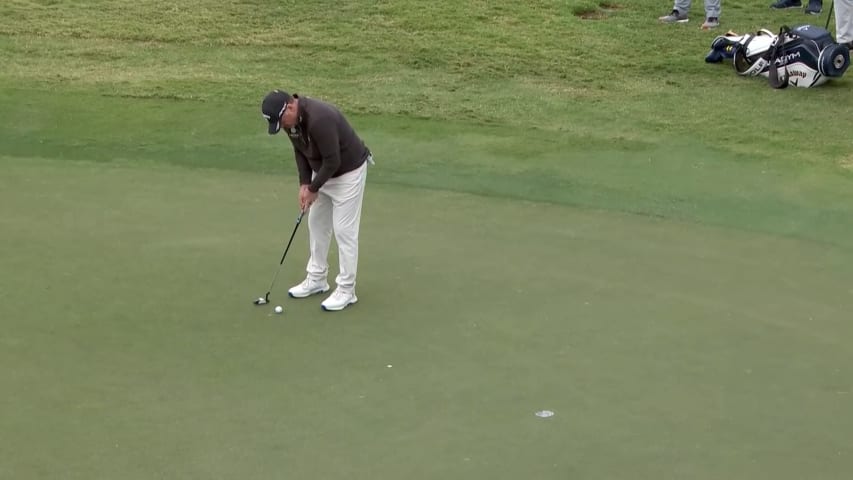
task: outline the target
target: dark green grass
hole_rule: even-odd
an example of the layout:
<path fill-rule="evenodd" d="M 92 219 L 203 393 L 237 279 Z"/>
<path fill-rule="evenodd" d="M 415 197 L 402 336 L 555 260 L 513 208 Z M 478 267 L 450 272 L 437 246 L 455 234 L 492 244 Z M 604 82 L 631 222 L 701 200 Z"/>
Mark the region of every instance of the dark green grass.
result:
<path fill-rule="evenodd" d="M 360 304 L 342 315 L 321 314 L 318 299 L 284 300 L 284 288 L 300 278 L 306 248 L 302 231 L 272 298 L 287 308 L 281 317 L 249 303 L 264 291 L 291 223 L 289 178 L 254 174 L 5 158 L 0 193 L 2 228 L 2 270 L 17 275 L 0 277 L 4 329 L 0 386 L 4 390 L 0 474 L 10 478 L 500 478 L 756 478 L 844 478 L 849 468 L 850 333 L 850 252 L 806 242 L 630 216 L 584 212 L 564 207 L 371 184 L 365 208 Z M 551 420 L 538 419 L 532 414 L 543 407 L 558 412 Z"/>
<path fill-rule="evenodd" d="M 768 232 L 848 247 L 853 234 L 853 196 L 848 176 L 817 161 L 810 164 L 758 154 L 746 157 L 733 152 L 724 144 L 704 144 L 675 139 L 662 144 L 616 137 L 610 141 L 566 131 L 557 136 L 547 130 L 480 126 L 474 129 L 460 121 L 436 122 L 393 117 L 355 115 L 352 119 L 375 153 L 379 165 L 371 179 L 381 183 L 457 191 L 635 213 Z M 127 100 L 94 96 L 46 94 L 24 100 L 26 93 L 16 90 L 0 96 L 0 106 L 12 114 L 0 120 L 7 139 L 4 149 L 7 154 L 108 162 L 162 163 L 271 173 L 293 171 L 292 156 L 283 138 L 268 137 L 254 107 L 240 107 L 218 102 L 199 103 L 157 99 L 135 100 L 130 108 Z M 41 117 L 39 112 L 56 110 L 54 115 Z"/>

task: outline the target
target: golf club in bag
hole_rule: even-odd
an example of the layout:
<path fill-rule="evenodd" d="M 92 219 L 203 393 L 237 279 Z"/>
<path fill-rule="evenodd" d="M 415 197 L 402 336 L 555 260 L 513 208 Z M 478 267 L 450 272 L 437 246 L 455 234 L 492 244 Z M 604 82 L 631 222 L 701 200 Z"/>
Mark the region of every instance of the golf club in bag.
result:
<path fill-rule="evenodd" d="M 305 211 L 303 209 L 297 217 L 294 228 L 283 254 L 280 261 L 278 268 L 277 268 L 270 286 L 265 296 L 257 298 L 253 303 L 256 305 L 264 305 L 269 303 L 269 297 L 276 280 L 296 233 L 304 215 Z"/>
<path fill-rule="evenodd" d="M 830 21 L 832 17 L 834 8 L 834 0 L 833 0 L 830 5 L 826 22 L 825 29 L 828 30 L 829 28 Z"/>

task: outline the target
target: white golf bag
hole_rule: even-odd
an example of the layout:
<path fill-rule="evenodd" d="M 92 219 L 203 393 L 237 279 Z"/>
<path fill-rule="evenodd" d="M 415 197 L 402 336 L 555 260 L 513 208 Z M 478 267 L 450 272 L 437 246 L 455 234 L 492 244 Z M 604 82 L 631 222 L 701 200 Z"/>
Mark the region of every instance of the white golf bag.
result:
<path fill-rule="evenodd" d="M 734 68 L 740 76 L 765 76 L 773 88 L 785 88 L 789 85 L 808 88 L 822 85 L 832 78 L 840 78 L 850 65 L 850 53 L 847 47 L 836 43 L 829 32 L 823 28 L 810 25 L 800 25 L 792 29 L 786 26 L 782 27 L 778 35 L 764 29 L 756 33 L 738 36 L 730 32 L 724 36 L 717 37 L 712 44 L 712 48 L 706 57 L 706 62 L 713 63 L 719 62 L 726 58 L 732 58 Z"/>

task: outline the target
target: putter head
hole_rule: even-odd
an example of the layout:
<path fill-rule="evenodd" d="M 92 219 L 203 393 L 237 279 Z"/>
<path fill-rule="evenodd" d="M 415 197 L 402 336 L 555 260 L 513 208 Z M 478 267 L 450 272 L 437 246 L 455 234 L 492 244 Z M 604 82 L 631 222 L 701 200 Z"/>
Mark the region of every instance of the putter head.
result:
<path fill-rule="evenodd" d="M 269 301 L 269 295 L 270 293 L 268 292 L 265 297 L 260 297 L 252 302 L 256 305 L 264 305 L 268 303 Z"/>

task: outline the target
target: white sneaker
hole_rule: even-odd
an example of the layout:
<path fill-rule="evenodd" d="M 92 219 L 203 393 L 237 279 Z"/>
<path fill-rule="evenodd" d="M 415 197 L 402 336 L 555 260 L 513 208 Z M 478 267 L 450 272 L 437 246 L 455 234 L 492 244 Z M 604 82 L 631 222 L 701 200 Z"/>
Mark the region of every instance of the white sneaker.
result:
<path fill-rule="evenodd" d="M 326 281 L 313 281 L 307 277 L 304 281 L 288 290 L 289 295 L 294 298 L 304 298 L 315 294 L 327 292 L 330 287 Z"/>
<path fill-rule="evenodd" d="M 336 290 L 326 299 L 320 304 L 324 311 L 337 311 L 342 310 L 348 306 L 348 305 L 356 303 L 358 300 L 354 292 L 344 290 L 340 288 L 336 288 Z"/>

